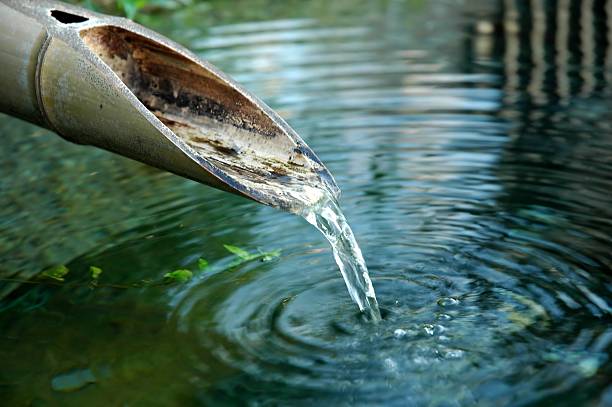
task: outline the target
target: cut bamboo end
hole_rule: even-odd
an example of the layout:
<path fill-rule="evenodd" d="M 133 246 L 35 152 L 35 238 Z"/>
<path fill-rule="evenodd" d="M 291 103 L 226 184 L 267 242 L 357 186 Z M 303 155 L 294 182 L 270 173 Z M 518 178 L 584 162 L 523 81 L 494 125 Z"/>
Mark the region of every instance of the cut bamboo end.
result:
<path fill-rule="evenodd" d="M 50 128 L 70 141 L 97 146 L 203 183 L 290 211 L 296 211 L 319 200 L 322 190 L 337 196 L 339 191 L 331 175 L 312 151 L 282 119 L 262 102 L 215 68 L 173 42 L 128 20 L 101 15 L 56 2 L 22 2 L 3 0 L 3 8 L 32 22 L 33 31 L 26 33 L 30 51 L 22 54 L 23 66 L 12 70 L 25 72 L 30 99 L 9 105 L 0 101 L 2 110 Z M 0 31 L 15 31 L 14 22 L 5 21 Z"/>

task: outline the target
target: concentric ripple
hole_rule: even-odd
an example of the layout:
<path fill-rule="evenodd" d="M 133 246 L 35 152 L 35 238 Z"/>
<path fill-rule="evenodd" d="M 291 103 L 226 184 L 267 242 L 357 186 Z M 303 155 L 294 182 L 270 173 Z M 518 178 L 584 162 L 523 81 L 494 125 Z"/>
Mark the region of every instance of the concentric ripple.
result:
<path fill-rule="evenodd" d="M 374 325 L 359 314 L 345 294 L 343 280 L 317 272 L 318 280 L 301 282 L 299 277 L 282 285 L 275 269 L 300 268 L 296 261 L 284 260 L 270 273 L 234 289 L 235 282 L 258 271 L 257 267 L 244 271 L 246 276 L 212 277 L 193 287 L 176 306 L 173 319 L 179 331 L 194 340 L 186 351 L 195 367 L 201 359 L 209 361 L 199 373 L 208 375 L 212 366 L 225 366 L 240 373 L 215 387 L 215 391 L 204 395 L 202 399 L 210 403 L 220 399 L 242 402 L 264 401 L 339 402 L 351 400 L 361 403 L 422 404 L 445 401 L 450 397 L 459 404 L 485 403 L 495 405 L 500 399 L 512 404 L 523 402 L 527 394 L 534 401 L 550 396 L 547 388 L 554 384 L 557 391 L 571 388 L 587 380 L 605 381 L 600 369 L 606 371 L 611 334 L 597 319 L 575 309 L 580 304 L 570 299 L 575 288 L 561 284 L 556 291 L 485 280 L 477 274 L 493 276 L 501 272 L 479 260 L 457 257 L 424 268 L 406 269 L 391 273 L 373 267 L 372 272 L 386 275 L 375 280 L 384 320 Z M 333 274 L 334 267 L 328 267 L 327 274 Z M 577 328 L 581 338 L 572 336 Z"/>
<path fill-rule="evenodd" d="M 23 134 L 12 138 L 18 150 L 39 164 L 18 176 L 1 179 L 10 202 L 0 212 L 3 227 L 13 231 L 4 238 L 15 247 L 15 227 L 24 226 L 26 247 L 60 247 L 72 254 L 71 270 L 99 264 L 110 281 L 153 278 L 177 267 L 189 267 L 203 255 L 213 266 L 188 284 L 170 289 L 100 290 L 41 289 L 36 304 L 0 314 L 0 396 L 21 405 L 41 401 L 87 405 L 141 404 L 188 405 L 395 405 L 399 406 L 516 405 L 612 405 L 612 346 L 612 172 L 611 1 L 447 2 L 341 0 L 334 2 L 257 2 L 267 7 L 238 7 L 231 11 L 207 2 L 159 21 L 149 20 L 230 74 L 272 106 L 293 125 L 332 172 L 343 192 L 341 203 L 365 257 L 384 319 L 371 324 L 357 313 L 322 236 L 302 219 L 128 164 L 104 165 L 99 153 L 82 158 L 76 149 L 56 170 L 79 169 L 67 186 L 78 180 L 88 187 L 49 191 L 55 172 L 42 179 L 41 158 L 22 146 Z M 52 377 L 88 367 L 97 381 L 77 392 L 58 395 L 50 387 Z M 270 262 L 250 262 L 229 270 L 223 267 L 233 261 L 222 245 L 231 244 L 250 250 L 282 249 L 282 256 Z M 48 209 L 30 220 L 16 216 L 15 207 L 31 208 L 33 190 Z M 22 254 L 2 257 L 8 264 L 41 266 Z M 57 202 L 76 202 L 71 224 Z M 82 191 L 96 191 L 91 200 L 83 202 Z M 57 145 L 49 144 L 49 155 L 56 160 Z M 12 169 L 16 161 L 5 157 L 4 166 Z"/>
<path fill-rule="evenodd" d="M 266 32 L 267 23 L 222 27 L 223 36 L 199 42 L 205 56 L 233 70 L 238 79 L 265 95 L 296 126 L 332 170 L 344 192 L 344 201 L 364 249 L 385 318 L 377 325 L 368 324 L 352 311 L 339 278 L 295 261 L 282 261 L 272 273 L 237 289 L 220 302 L 197 301 L 178 321 L 220 362 L 245 374 L 218 389 L 225 397 L 246 400 L 316 400 L 395 403 L 399 405 L 453 403 L 514 404 L 556 399 L 576 388 L 589 388 L 595 400 L 605 383 L 612 333 L 604 322 L 610 318 L 610 222 L 596 212 L 609 213 L 610 166 L 607 152 L 612 145 L 611 124 L 604 114 L 612 108 L 608 83 L 575 97 L 571 103 L 543 104 L 536 73 L 501 65 L 503 59 L 510 59 L 517 39 L 512 32 L 495 36 L 499 11 L 509 30 L 514 13 L 528 12 L 509 6 L 477 21 L 465 16 L 464 24 L 477 27 L 471 39 L 475 53 L 469 73 L 461 72 L 461 55 L 443 54 L 454 45 L 440 46 L 433 38 L 453 38 L 453 31 L 412 21 L 408 32 L 392 16 L 383 26 L 368 27 L 352 24 L 332 30 L 299 20 L 295 29 L 286 21 Z M 581 69 L 585 82 L 601 68 L 592 61 Z M 212 324 L 200 325 L 198 316 L 211 310 L 215 309 Z M 535 53 L 541 45 L 536 38 L 518 45 Z M 302 275 L 316 273 L 305 284 L 296 286 Z M 203 299 L 209 295 L 204 284 L 195 291 Z M 552 72 L 562 60 L 547 61 Z M 555 18 L 555 11 L 547 10 L 546 18 Z M 431 14 L 449 12 L 433 7 Z M 248 42 L 234 40 L 247 34 Z"/>

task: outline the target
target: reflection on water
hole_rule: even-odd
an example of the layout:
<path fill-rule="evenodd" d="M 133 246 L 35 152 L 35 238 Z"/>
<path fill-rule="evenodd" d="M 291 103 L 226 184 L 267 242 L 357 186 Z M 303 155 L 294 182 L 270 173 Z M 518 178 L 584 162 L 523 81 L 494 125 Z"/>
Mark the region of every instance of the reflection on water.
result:
<path fill-rule="evenodd" d="M 3 148 L 0 213 L 0 271 L 30 276 L 49 264 L 66 262 L 76 275 L 93 263 L 103 268 L 107 283 L 152 278 L 178 267 L 189 267 L 202 255 L 214 263 L 229 262 L 223 243 L 249 248 L 283 249 L 283 256 L 270 263 L 249 263 L 232 270 L 214 269 L 186 285 L 170 288 L 153 287 L 124 290 L 38 286 L 18 290 L 2 302 L 0 317 L 0 398 L 12 404 L 269 404 L 514 405 L 518 404 L 607 405 L 612 403 L 611 327 L 612 207 L 612 0 L 422 2 L 407 1 L 261 2 L 255 7 L 194 6 L 195 15 L 180 11 L 147 22 L 191 47 L 242 82 L 286 117 L 327 165 L 343 190 L 343 205 L 367 260 L 384 319 L 377 325 L 364 323 L 349 299 L 326 246 L 310 226 L 296 218 L 92 149 L 73 146 L 7 117 L 2 119 Z"/>

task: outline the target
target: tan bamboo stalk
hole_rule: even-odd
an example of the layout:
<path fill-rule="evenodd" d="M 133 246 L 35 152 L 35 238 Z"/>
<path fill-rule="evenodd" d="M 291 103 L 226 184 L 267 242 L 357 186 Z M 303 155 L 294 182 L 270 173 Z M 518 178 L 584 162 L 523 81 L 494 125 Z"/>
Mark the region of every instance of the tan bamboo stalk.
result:
<path fill-rule="evenodd" d="M 104 15 L 55 1 L 0 0 L 0 111 L 50 129 L 70 141 L 99 147 L 185 177 L 277 207 L 294 211 L 294 196 L 282 190 L 303 185 L 325 186 L 337 195 L 338 189 L 329 172 L 305 143 L 276 113 L 230 78 L 186 49 L 162 36 L 128 20 Z"/>

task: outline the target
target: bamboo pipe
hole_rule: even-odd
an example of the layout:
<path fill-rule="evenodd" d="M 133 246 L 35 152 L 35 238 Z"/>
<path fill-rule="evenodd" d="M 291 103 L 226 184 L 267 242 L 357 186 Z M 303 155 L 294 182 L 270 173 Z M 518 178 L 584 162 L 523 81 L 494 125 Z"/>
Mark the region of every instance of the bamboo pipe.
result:
<path fill-rule="evenodd" d="M 268 205 L 295 212 L 321 198 L 320 191 L 324 189 L 338 196 L 339 190 L 330 173 L 303 140 L 271 109 L 213 66 L 201 60 L 188 50 L 160 35 L 126 19 L 104 15 L 55 1 L 0 0 L 0 57 L 3 67 L 0 71 L 0 111 L 50 129 L 71 142 L 99 147 L 217 188 L 238 194 Z"/>

